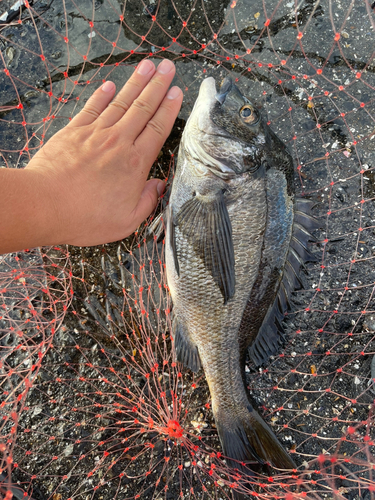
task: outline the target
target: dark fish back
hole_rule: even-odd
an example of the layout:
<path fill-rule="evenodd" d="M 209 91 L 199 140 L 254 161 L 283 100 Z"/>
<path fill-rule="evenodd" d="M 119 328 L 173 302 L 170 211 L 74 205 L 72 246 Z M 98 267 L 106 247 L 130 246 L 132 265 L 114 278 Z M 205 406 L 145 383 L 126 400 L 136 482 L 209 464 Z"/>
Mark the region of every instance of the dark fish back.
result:
<path fill-rule="evenodd" d="M 305 199 L 295 199 L 293 208 L 294 216 L 289 243 L 287 249 L 281 245 L 275 247 L 275 239 L 274 235 L 264 239 L 264 249 L 273 247 L 275 252 L 282 252 L 285 259 L 282 268 L 274 267 L 268 274 L 264 272 L 268 264 L 265 252 L 262 252 L 262 259 L 259 273 L 246 306 L 241 323 L 239 334 L 242 346 L 250 346 L 248 351 L 251 359 L 256 366 L 264 366 L 268 361 L 270 357 L 278 352 L 285 339 L 284 334 L 283 320 L 287 311 L 291 309 L 291 296 L 294 291 L 300 289 L 302 285 L 299 275 L 300 270 L 305 262 L 317 261 L 316 257 L 308 249 L 308 242 L 314 240 L 311 232 L 320 227 L 319 221 L 311 215 L 312 201 Z M 281 225 L 286 221 L 280 221 Z"/>
<path fill-rule="evenodd" d="M 259 271 L 244 311 L 239 331 L 239 341 L 244 360 L 247 347 L 251 359 L 256 366 L 265 365 L 271 356 L 276 354 L 284 341 L 284 329 L 282 324 L 285 314 L 291 307 L 291 294 L 302 287 L 299 275 L 300 269 L 307 261 L 316 261 L 316 257 L 308 251 L 308 242 L 313 240 L 311 232 L 320 227 L 319 223 L 311 214 L 313 203 L 309 199 L 295 198 L 294 173 L 293 161 L 285 145 L 270 128 L 266 127 L 266 135 L 267 153 L 265 161 L 268 172 L 267 179 L 267 225 L 263 243 L 262 254 Z M 286 208 L 291 205 L 292 209 L 287 213 Z"/>

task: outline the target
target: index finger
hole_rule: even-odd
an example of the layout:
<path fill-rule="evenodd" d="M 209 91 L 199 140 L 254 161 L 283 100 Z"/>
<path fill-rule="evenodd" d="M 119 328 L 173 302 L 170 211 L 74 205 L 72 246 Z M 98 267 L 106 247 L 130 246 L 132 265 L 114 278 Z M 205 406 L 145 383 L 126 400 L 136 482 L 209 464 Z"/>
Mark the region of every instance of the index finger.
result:
<path fill-rule="evenodd" d="M 134 101 L 130 108 L 118 123 L 121 128 L 126 127 L 129 132 L 128 139 L 134 142 L 144 129 L 159 108 L 167 93 L 169 86 L 173 79 L 176 70 L 174 64 L 165 58 L 159 65 L 156 72 L 148 84 Z"/>
<path fill-rule="evenodd" d="M 183 98 L 183 93 L 179 87 L 175 86 L 171 88 L 162 102 L 159 108 L 151 119 L 150 119 L 145 128 L 135 141 L 135 145 L 139 151 L 143 151 L 148 162 L 152 163 L 155 159 L 164 143 L 169 135 L 180 110 Z"/>

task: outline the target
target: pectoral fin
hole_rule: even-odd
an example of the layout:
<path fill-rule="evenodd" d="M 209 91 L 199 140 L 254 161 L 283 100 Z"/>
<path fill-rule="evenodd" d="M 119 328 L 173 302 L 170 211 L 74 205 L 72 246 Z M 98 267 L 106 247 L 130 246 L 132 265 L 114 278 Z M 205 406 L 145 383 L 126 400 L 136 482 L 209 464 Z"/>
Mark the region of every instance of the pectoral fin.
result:
<path fill-rule="evenodd" d="M 195 251 L 203 261 L 206 268 L 209 272 L 220 289 L 224 299 L 224 304 L 234 295 L 235 287 L 234 252 L 232 237 L 232 231 L 230 219 L 222 194 L 213 199 L 207 200 L 197 195 L 183 205 L 176 217 L 176 224 L 182 232 L 191 242 Z"/>

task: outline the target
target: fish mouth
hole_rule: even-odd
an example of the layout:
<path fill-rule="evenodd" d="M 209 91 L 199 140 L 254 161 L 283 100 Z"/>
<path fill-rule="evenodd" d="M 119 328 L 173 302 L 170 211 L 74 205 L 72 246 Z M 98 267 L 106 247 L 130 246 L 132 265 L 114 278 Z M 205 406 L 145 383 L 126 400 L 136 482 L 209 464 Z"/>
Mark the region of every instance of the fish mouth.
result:
<path fill-rule="evenodd" d="M 215 98 L 222 106 L 227 96 L 231 90 L 233 85 L 231 78 L 227 77 L 226 77 L 221 84 L 220 89 L 215 95 Z"/>
<path fill-rule="evenodd" d="M 230 94 L 232 100 L 237 103 L 238 106 L 241 107 L 245 104 L 250 102 L 240 91 L 236 85 L 235 85 L 230 77 L 226 77 L 222 82 L 219 90 L 214 96 L 217 101 L 222 105 L 224 104 L 227 97 Z"/>
<path fill-rule="evenodd" d="M 209 77 L 202 81 L 199 93 L 199 100 L 201 101 L 210 102 L 212 106 L 216 99 L 221 105 L 224 103 L 227 96 L 232 90 L 236 90 L 239 92 L 236 87 L 233 83 L 231 77 L 225 77 L 220 86 L 219 90 L 217 91 L 215 79 L 213 77 Z"/>
<path fill-rule="evenodd" d="M 225 77 L 220 86 L 219 90 L 217 90 L 216 85 L 215 79 L 213 77 L 209 77 L 202 81 L 199 93 L 198 101 L 209 103 L 211 107 L 214 103 L 216 101 L 223 105 L 225 101 L 228 94 L 235 94 L 235 99 L 246 100 L 242 95 L 230 77 Z"/>

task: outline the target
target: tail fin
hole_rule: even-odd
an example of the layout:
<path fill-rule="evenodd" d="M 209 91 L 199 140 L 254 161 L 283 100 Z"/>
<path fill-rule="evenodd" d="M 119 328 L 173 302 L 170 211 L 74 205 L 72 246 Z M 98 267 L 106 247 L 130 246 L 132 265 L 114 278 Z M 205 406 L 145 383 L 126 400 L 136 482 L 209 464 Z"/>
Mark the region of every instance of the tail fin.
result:
<path fill-rule="evenodd" d="M 292 469 L 297 468 L 295 464 L 270 428 L 250 404 L 234 417 L 225 414 L 225 410 L 219 410 L 215 416 L 216 424 L 224 453 L 229 459 L 233 459 L 239 462 L 250 461 L 256 461 L 262 464 L 269 463 L 276 468 L 285 469 Z M 238 468 L 239 464 L 233 461 L 230 465 Z"/>

